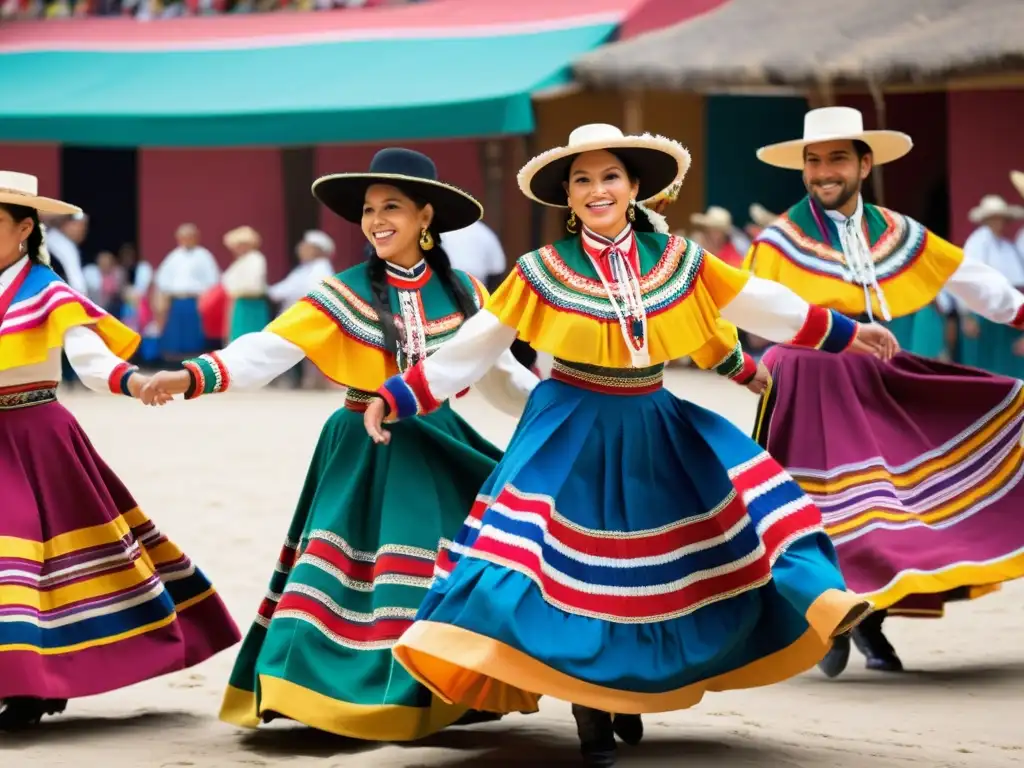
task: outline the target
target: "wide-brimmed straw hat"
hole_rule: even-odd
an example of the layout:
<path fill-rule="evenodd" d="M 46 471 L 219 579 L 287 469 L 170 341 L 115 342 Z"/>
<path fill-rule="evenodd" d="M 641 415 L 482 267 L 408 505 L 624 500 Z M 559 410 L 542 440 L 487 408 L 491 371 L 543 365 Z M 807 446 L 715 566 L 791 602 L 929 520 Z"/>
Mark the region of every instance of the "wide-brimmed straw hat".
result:
<path fill-rule="evenodd" d="M 1015 170 L 1010 172 L 1010 178 L 1012 183 L 1020 195 L 1024 198 L 1024 172 Z"/>
<path fill-rule="evenodd" d="M 23 173 L 7 171 L 0 171 L 0 203 L 18 205 L 34 209 L 41 213 L 61 215 L 81 214 L 83 209 L 74 205 L 38 194 L 38 180 L 36 176 Z"/>
<path fill-rule="evenodd" d="M 762 205 L 758 203 L 754 203 L 749 206 L 748 213 L 750 220 L 757 226 L 764 228 L 770 226 L 780 216 L 770 211 Z"/>
<path fill-rule="evenodd" d="M 865 142 L 872 150 L 873 164 L 880 165 L 893 161 L 907 154 L 913 146 L 912 138 L 905 133 L 889 130 L 864 130 L 862 113 L 856 109 L 848 107 L 826 107 L 809 111 L 805 116 L 803 138 L 777 143 L 762 147 L 757 152 L 758 159 L 770 165 L 787 169 L 802 170 L 804 166 L 804 150 L 808 145 L 841 140 L 859 140 Z"/>
<path fill-rule="evenodd" d="M 639 180 L 638 200 L 649 200 L 677 182 L 681 185 L 691 161 L 689 151 L 677 142 L 662 136 L 647 134 L 632 136 L 625 135 L 617 127 L 606 124 L 588 124 L 576 128 L 570 135 L 567 145 L 549 150 L 530 160 L 520 171 L 517 178 L 520 188 L 528 198 L 548 206 L 564 208 L 568 207 L 567 194 L 564 185 L 568 178 L 569 169 L 575 157 L 589 151 L 606 150 L 622 158 Z"/>
<path fill-rule="evenodd" d="M 971 209 L 968 214 L 968 219 L 973 223 L 980 223 L 990 218 L 997 217 L 1012 219 L 1024 219 L 1024 207 L 1008 204 L 1004 198 L 999 195 L 990 194 L 984 196 L 978 205 Z"/>
<path fill-rule="evenodd" d="M 468 193 L 452 185 L 439 181 L 435 163 L 424 154 L 404 148 L 386 148 L 376 153 L 367 172 L 330 174 L 317 179 L 312 186 L 313 195 L 328 208 L 349 222 L 360 223 L 367 189 L 374 184 L 392 185 L 431 204 L 434 210 L 433 226 L 439 233 L 465 228 L 483 217 L 483 206 Z"/>
<path fill-rule="evenodd" d="M 728 210 L 720 206 L 713 206 L 708 207 L 706 212 L 692 214 L 690 218 L 692 224 L 697 227 L 701 228 L 718 230 L 728 232 L 732 230 L 733 226 L 733 222 L 731 214 Z"/>
<path fill-rule="evenodd" d="M 262 245 L 262 239 L 258 232 L 250 226 L 245 225 L 233 229 L 227 232 L 223 238 L 224 245 L 230 248 L 244 244 L 248 244 L 258 248 Z"/>

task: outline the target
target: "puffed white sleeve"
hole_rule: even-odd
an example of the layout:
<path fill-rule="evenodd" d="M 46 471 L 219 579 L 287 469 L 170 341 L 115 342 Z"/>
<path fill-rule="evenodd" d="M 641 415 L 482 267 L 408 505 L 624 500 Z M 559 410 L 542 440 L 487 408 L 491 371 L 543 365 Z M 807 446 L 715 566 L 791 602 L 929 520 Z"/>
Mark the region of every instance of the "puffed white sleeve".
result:
<path fill-rule="evenodd" d="M 490 369 L 475 383 L 475 388 L 492 406 L 511 416 L 518 417 L 521 413 L 530 394 L 540 381 L 536 375 L 517 361 L 510 350 L 506 349 Z"/>
<path fill-rule="evenodd" d="M 378 391 L 389 407 L 391 413 L 399 419 L 433 411 L 449 398 L 480 381 L 508 350 L 516 335 L 515 328 L 504 325 L 493 313 L 482 309 L 464 323 L 454 336 L 442 345 L 439 350 L 404 373 L 390 377 Z"/>
<path fill-rule="evenodd" d="M 849 346 L 857 332 L 857 323 L 837 312 L 809 304 L 788 288 L 778 283 L 751 275 L 742 288 L 725 306 L 720 307 L 721 316 L 738 327 L 772 341 L 835 352 L 843 351 Z"/>
<path fill-rule="evenodd" d="M 112 353 L 99 335 L 88 326 L 74 326 L 66 331 L 63 339 L 64 351 L 71 366 L 83 384 L 91 390 L 103 393 L 112 393 L 111 376 L 118 367 L 128 370 L 127 363 Z"/>
<path fill-rule="evenodd" d="M 946 283 L 944 289 L 955 297 L 962 306 L 996 323 L 1007 324 L 1024 330 L 1024 295 L 1011 284 L 1002 273 L 979 260 L 966 257 Z"/>
<path fill-rule="evenodd" d="M 214 394 L 229 390 L 253 390 L 263 387 L 304 359 L 305 353 L 300 347 L 271 332 L 261 331 L 243 335 L 218 352 L 202 355 L 184 363 L 198 379 L 199 388 L 195 395 Z"/>

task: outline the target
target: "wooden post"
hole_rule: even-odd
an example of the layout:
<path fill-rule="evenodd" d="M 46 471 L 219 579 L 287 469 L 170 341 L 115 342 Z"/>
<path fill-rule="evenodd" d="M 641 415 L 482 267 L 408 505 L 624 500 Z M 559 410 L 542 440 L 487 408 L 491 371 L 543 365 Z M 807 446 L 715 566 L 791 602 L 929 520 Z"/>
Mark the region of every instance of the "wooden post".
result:
<path fill-rule="evenodd" d="M 484 186 L 483 203 L 486 223 L 500 239 L 504 230 L 503 193 L 503 143 L 501 139 L 488 139 L 481 142 L 481 160 L 483 167 Z"/>
<path fill-rule="evenodd" d="M 868 85 L 875 107 L 877 123 L 876 128 L 884 131 L 887 127 L 887 118 L 885 98 L 881 89 L 875 81 L 869 78 Z M 875 166 L 872 173 L 872 182 L 876 205 L 884 206 L 884 184 L 883 167 Z"/>
<path fill-rule="evenodd" d="M 623 132 L 628 135 L 637 135 L 643 133 L 643 91 L 632 89 L 626 92 L 624 102 L 624 119 Z"/>

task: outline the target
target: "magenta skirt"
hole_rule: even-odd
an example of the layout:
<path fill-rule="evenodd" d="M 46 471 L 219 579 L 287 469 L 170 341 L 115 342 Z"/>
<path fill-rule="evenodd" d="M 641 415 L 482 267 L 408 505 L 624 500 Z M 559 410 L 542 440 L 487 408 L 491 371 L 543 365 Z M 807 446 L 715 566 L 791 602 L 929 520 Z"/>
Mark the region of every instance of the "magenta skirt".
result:
<path fill-rule="evenodd" d="M 941 616 L 947 601 L 986 595 L 1005 581 L 1024 576 L 1024 451 L 1020 445 L 1024 423 L 1024 385 L 1021 381 L 901 352 L 888 364 L 862 355 L 835 355 L 779 345 L 764 356 L 774 380 L 760 406 L 754 438 L 782 464 L 819 507 L 849 588 L 871 599 L 877 609 L 888 608 L 891 615 Z"/>
<path fill-rule="evenodd" d="M 53 382 L 0 390 L 0 678 L 0 699 L 16 696 L 67 699 L 106 692 L 195 665 L 238 642 L 241 636 L 227 609 L 202 572 L 146 517 L 122 483 L 100 458 L 74 417 L 55 399 Z"/>

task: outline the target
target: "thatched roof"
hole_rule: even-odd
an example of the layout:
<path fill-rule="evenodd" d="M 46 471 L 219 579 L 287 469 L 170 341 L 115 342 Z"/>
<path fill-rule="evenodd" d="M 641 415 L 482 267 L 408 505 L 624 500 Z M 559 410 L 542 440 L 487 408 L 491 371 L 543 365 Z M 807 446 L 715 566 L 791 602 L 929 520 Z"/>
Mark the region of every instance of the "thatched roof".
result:
<path fill-rule="evenodd" d="M 573 69 L 581 83 L 596 86 L 705 90 L 772 85 L 807 87 L 827 83 L 837 85 L 935 83 L 950 79 L 1024 69 L 1024 0 L 728 0 L 724 5 L 704 15 L 658 31 L 600 48 L 577 61 Z"/>

